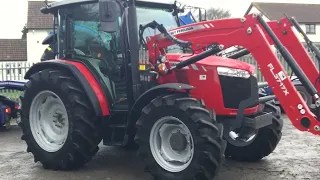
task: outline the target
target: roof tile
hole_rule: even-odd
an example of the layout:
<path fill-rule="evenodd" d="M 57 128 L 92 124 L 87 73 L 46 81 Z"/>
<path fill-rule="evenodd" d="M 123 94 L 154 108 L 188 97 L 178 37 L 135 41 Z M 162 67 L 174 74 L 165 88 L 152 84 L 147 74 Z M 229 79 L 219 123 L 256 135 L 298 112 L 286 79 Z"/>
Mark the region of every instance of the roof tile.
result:
<path fill-rule="evenodd" d="M 320 4 L 312 4 L 292 3 L 275 3 L 257 2 L 253 2 L 251 5 L 255 7 L 271 20 L 278 20 L 282 18 L 284 18 L 284 14 L 295 17 L 298 22 L 303 23 L 320 23 Z"/>
<path fill-rule="evenodd" d="M 26 61 L 27 59 L 27 41 L 24 39 L 0 39 L 0 61 Z"/>
<path fill-rule="evenodd" d="M 53 26 L 53 16 L 50 14 L 45 14 L 41 13 L 40 9 L 43 7 L 45 7 L 45 5 L 44 1 L 28 1 L 28 11 L 27 24 L 27 28 L 30 29 L 51 29 Z"/>

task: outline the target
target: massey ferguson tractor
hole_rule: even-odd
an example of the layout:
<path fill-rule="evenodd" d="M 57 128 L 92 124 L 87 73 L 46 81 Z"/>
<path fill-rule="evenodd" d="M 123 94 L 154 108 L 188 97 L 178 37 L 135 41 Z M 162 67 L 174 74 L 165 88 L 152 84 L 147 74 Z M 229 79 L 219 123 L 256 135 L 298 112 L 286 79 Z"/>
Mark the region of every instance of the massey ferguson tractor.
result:
<path fill-rule="evenodd" d="M 41 9 L 41 13 L 54 15 L 54 47 L 55 59 L 35 64 L 24 76 L 29 80 L 21 97 L 21 127 L 23 131 L 22 139 L 27 143 L 27 151 L 33 153 L 35 162 L 40 161 L 45 169 L 68 170 L 78 168 L 89 162 L 98 150 L 98 145 L 102 140 L 104 145 L 126 147 L 138 145 L 138 153 L 146 164 L 147 169 L 156 179 L 167 180 L 211 180 L 217 175 L 225 156 L 241 161 L 258 161 L 273 152 L 280 140 L 283 122 L 280 118 L 280 109 L 271 102 L 276 97 L 280 102 L 294 126 L 299 130 L 319 134 L 320 124 L 317 119 L 319 103 L 318 88 L 318 71 L 291 28 L 291 22 L 288 17 L 278 21 L 265 22 L 259 14 L 252 14 L 239 18 L 200 22 L 179 27 L 179 9 L 175 4 L 150 2 L 139 0 L 64 0 L 49 4 Z M 259 93 L 257 80 L 254 75 L 255 66 L 233 59 L 216 56 L 220 51 L 235 45 L 244 47 L 247 54 L 251 53 L 259 64 L 259 68 L 276 96 L 269 96 Z M 307 90 L 314 98 L 317 108 L 310 110 L 291 82 L 270 45 L 276 46 Z M 242 50 L 237 56 L 244 55 Z"/>

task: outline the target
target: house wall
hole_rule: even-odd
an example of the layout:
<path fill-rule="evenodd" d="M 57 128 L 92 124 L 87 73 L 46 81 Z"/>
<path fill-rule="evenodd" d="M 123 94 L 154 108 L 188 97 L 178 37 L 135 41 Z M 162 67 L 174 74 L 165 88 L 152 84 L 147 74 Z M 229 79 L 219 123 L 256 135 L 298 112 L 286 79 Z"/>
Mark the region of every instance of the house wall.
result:
<path fill-rule="evenodd" d="M 27 50 L 28 54 L 27 59 L 28 57 L 28 62 L 33 63 L 41 62 L 40 61 L 41 57 L 45 49 L 46 47 L 47 49 L 47 45 L 42 45 L 42 41 L 49 35 L 50 30 L 35 30 L 29 29 L 28 33 L 27 34 Z"/>
<path fill-rule="evenodd" d="M 317 24 L 316 27 L 316 34 L 307 34 L 307 35 L 311 41 L 316 42 L 320 42 L 320 24 Z M 300 24 L 300 26 L 305 33 L 306 31 L 306 25 L 304 24 Z M 299 38 L 302 42 L 303 40 L 303 39 L 300 35 Z"/>
<path fill-rule="evenodd" d="M 310 40 L 314 42 L 320 42 L 320 24 L 316 25 L 316 34 L 307 34 Z M 249 12 L 249 14 L 254 13 L 260 13 L 260 12 L 257 8 L 253 6 Z M 305 33 L 306 31 L 306 29 L 305 24 L 300 24 L 300 26 Z M 299 34 L 298 36 L 301 42 L 304 42 L 304 40 Z M 270 21 L 267 17 L 263 16 L 264 20 L 266 21 Z M 296 30 L 294 28 L 294 31 L 298 34 Z"/>

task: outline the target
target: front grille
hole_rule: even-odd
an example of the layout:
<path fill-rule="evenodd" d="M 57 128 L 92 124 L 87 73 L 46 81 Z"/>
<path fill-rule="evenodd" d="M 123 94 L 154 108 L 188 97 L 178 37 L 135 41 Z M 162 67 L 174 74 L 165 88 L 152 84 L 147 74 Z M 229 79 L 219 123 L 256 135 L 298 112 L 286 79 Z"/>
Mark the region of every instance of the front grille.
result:
<path fill-rule="evenodd" d="M 251 95 L 251 85 L 250 78 L 247 79 L 235 77 L 223 76 L 220 75 L 219 78 L 222 90 L 223 97 L 224 103 L 225 108 L 230 108 L 237 109 L 241 101 L 248 99 Z"/>

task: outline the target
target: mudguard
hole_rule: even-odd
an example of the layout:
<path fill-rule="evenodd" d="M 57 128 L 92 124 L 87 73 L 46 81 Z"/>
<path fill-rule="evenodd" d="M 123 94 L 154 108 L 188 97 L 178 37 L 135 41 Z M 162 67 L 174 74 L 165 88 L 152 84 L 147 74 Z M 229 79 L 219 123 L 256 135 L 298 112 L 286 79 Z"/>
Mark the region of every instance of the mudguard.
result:
<path fill-rule="evenodd" d="M 139 117 L 140 117 L 140 113 L 143 108 L 144 107 L 153 99 L 160 95 L 169 94 L 173 92 L 174 91 L 186 92 L 187 93 L 191 90 L 195 88 L 196 87 L 187 84 L 179 83 L 166 83 L 168 84 L 164 84 L 156 86 L 148 90 L 141 95 L 136 101 L 133 105 L 129 113 L 127 134 L 131 135 L 135 132 L 132 131 L 135 129 L 135 124 Z"/>
<path fill-rule="evenodd" d="M 34 65 L 29 69 L 25 76 L 25 79 L 30 79 L 31 75 L 44 69 L 63 69 L 72 73 L 73 75 L 78 81 L 81 85 L 88 97 L 94 109 L 97 116 L 106 116 L 110 115 L 107 99 L 100 85 L 89 70 L 82 63 L 73 61 L 59 60 L 48 60 Z"/>

